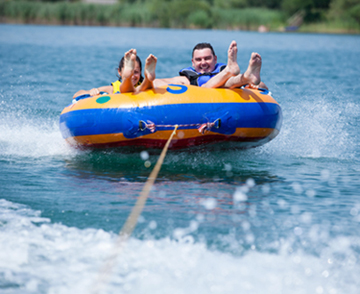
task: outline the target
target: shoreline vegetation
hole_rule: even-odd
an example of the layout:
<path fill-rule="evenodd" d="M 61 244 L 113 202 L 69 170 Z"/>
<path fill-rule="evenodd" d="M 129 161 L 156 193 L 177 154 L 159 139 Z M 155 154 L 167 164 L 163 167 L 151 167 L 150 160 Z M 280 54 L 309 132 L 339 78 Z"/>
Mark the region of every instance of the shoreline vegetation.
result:
<path fill-rule="evenodd" d="M 105 1 L 101 4 L 101 0 L 45 1 L 35 0 L 0 0 L 0 23 L 25 24 L 58 25 L 109 26 L 134 27 L 198 29 L 211 29 L 240 30 L 266 32 L 271 31 L 291 31 L 315 33 L 337 33 L 360 34 L 360 5 L 357 0 L 320 0 L 314 1 L 308 0 L 210 0 L 134 0 Z M 313 2 L 322 2 L 317 7 Z M 269 6 L 261 5 L 265 1 Z M 312 6 L 304 5 L 312 2 Z"/>

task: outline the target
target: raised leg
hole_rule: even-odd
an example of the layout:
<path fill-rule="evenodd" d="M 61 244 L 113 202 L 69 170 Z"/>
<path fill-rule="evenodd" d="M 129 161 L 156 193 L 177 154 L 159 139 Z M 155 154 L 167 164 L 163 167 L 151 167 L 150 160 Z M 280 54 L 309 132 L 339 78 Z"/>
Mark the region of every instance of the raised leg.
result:
<path fill-rule="evenodd" d="M 139 87 L 137 87 L 136 91 L 138 92 L 154 88 L 154 87 L 153 83 L 156 77 L 155 71 L 156 67 L 157 59 L 154 55 L 150 54 L 147 58 L 145 62 L 144 75 L 145 76 L 143 81 Z"/>
<path fill-rule="evenodd" d="M 224 70 L 212 78 L 206 83 L 201 87 L 212 88 L 218 88 L 224 86 L 228 79 L 239 74 L 240 70 L 240 69 L 237 62 L 237 43 L 234 41 L 232 41 L 229 47 L 228 52 L 228 58 L 227 65 Z"/>
<path fill-rule="evenodd" d="M 244 74 L 239 74 L 233 77 L 229 78 L 225 85 L 226 88 L 235 88 L 240 87 L 247 84 L 258 85 L 261 81 L 260 74 L 262 62 L 261 56 L 257 53 L 252 53 L 251 56 L 248 67 Z"/>
<path fill-rule="evenodd" d="M 135 90 L 134 86 L 132 82 L 132 76 L 134 72 L 136 57 L 136 49 L 131 49 L 125 53 L 124 58 L 124 66 L 122 70 L 121 71 L 122 82 L 120 86 L 120 92 L 123 93 L 131 92 L 135 92 Z"/>

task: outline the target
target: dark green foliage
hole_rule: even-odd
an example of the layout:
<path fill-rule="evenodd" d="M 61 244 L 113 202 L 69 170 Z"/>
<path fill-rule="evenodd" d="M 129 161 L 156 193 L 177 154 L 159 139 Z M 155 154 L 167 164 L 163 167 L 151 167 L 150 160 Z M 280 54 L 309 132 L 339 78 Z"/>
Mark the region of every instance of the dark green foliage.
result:
<path fill-rule="evenodd" d="M 285 22 L 285 19 L 281 13 L 266 9 L 262 8 L 248 8 L 244 9 L 236 9 L 230 10 L 220 9 L 216 11 L 217 27 L 224 29 L 230 28 L 234 28 L 250 30 L 257 30 L 260 25 L 265 25 L 270 28 L 278 27 Z"/>
<path fill-rule="evenodd" d="M 282 10 L 290 15 L 291 15 L 295 13 L 300 10 L 304 10 L 308 12 L 313 11 L 311 10 L 327 9 L 329 8 L 330 0 L 319 0 L 315 1 L 311 0 L 283 0 L 281 6 Z"/>
<path fill-rule="evenodd" d="M 172 1 L 155 0 L 151 1 L 150 10 L 156 20 L 157 19 L 161 27 L 176 27 L 185 28 L 191 26 L 191 25 L 198 26 L 205 28 L 211 27 L 212 18 L 211 15 L 211 7 L 207 1 L 203 1 L 185 0 L 178 1 L 174 0 Z"/>
<path fill-rule="evenodd" d="M 193 26 L 199 28 L 212 28 L 213 24 L 212 20 L 207 12 L 202 10 L 198 10 L 198 11 L 192 13 L 187 17 L 189 26 Z"/>
<path fill-rule="evenodd" d="M 2 21 L 8 20 L 26 23 L 49 23 L 85 25 L 146 26 L 172 28 L 204 28 L 241 29 L 256 30 L 260 25 L 264 25 L 268 28 L 273 29 L 286 26 L 287 19 L 295 14 L 301 15 L 305 24 L 321 22 L 327 22 L 333 20 L 337 22 L 342 21 L 349 23 L 360 23 L 360 7 L 359 0 L 119 0 L 117 4 L 111 5 L 91 4 L 85 3 L 80 0 L 49 0 L 45 1 L 37 0 L 0 0 L 0 16 Z"/>
<path fill-rule="evenodd" d="M 329 17 L 331 19 L 335 19 L 347 21 L 351 20 L 351 19 L 359 24 L 360 22 L 359 16 L 360 14 L 359 9 L 360 11 L 360 5 L 359 0 L 333 0 L 330 4 Z"/>
<path fill-rule="evenodd" d="M 349 10 L 349 13 L 352 18 L 354 18 L 360 25 L 360 4 L 359 4 L 355 6 Z"/>
<path fill-rule="evenodd" d="M 279 9 L 283 0 L 214 0 L 214 5 L 219 8 L 225 9 L 238 8 L 242 8 L 257 7 L 273 9 Z"/>

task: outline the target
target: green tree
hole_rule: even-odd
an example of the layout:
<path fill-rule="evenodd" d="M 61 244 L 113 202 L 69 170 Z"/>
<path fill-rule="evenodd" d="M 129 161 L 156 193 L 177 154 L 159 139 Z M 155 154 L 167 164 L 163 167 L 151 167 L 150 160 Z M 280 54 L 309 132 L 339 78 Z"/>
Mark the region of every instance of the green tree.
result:
<path fill-rule="evenodd" d="M 360 4 L 359 4 L 355 6 L 349 10 L 350 16 L 356 20 L 356 22 L 360 24 Z"/>
<path fill-rule="evenodd" d="M 283 0 L 214 0 L 214 5 L 217 7 L 227 9 L 239 8 L 256 7 L 260 7 L 272 9 L 279 9 Z"/>
<path fill-rule="evenodd" d="M 360 5 L 359 0 L 332 0 L 331 5 L 330 3 L 329 17 L 332 19 L 346 19 L 351 18 L 360 24 Z"/>
<path fill-rule="evenodd" d="M 157 17 L 155 17 L 159 22 L 161 27 L 178 27 L 185 28 L 192 24 L 191 23 L 196 26 L 200 25 L 200 23 L 205 24 L 207 28 L 213 23 L 206 21 L 206 18 L 211 19 L 211 7 L 207 1 L 203 0 L 160 0 L 153 0 L 151 12 Z"/>
<path fill-rule="evenodd" d="M 225 9 L 238 8 L 245 8 L 247 5 L 247 0 L 214 0 L 214 5 L 217 7 Z"/>
<path fill-rule="evenodd" d="M 331 0 L 315 0 L 317 1 L 309 0 L 283 0 L 281 6 L 282 10 L 290 16 L 294 14 L 299 11 L 304 11 L 304 22 L 313 22 L 321 20 L 324 16 L 326 11 L 329 7 Z"/>

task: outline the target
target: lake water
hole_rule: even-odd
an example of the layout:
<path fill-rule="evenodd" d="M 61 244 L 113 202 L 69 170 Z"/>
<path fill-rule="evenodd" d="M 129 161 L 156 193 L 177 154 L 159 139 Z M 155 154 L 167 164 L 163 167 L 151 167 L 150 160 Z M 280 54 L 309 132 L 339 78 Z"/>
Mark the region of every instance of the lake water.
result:
<path fill-rule="evenodd" d="M 99 293 L 253 293 L 356 294 L 360 288 L 360 131 L 360 36 L 341 35 L 265 33 L 229 31 L 15 25 L 0 25 L 0 293 L 90 293 L 99 286 Z M 220 61 L 225 61 L 227 48 L 232 40 L 237 40 L 239 49 L 238 60 L 242 70 L 246 68 L 251 52 L 259 52 L 263 57 L 262 78 L 283 109 L 283 125 L 280 133 L 273 141 L 259 148 L 243 151 L 168 152 L 157 180 L 133 234 L 118 253 L 110 272 L 102 283 L 95 282 L 114 247 L 119 233 L 159 155 L 150 153 L 151 168 L 147 168 L 140 154 L 105 151 L 83 152 L 70 148 L 62 139 L 59 129 L 59 115 L 77 90 L 106 85 L 116 80 L 116 69 L 123 52 L 135 47 L 143 61 L 150 52 L 158 56 L 157 77 L 176 76 L 179 69 L 190 65 L 191 51 L 196 43 L 205 41 L 212 43 Z"/>

